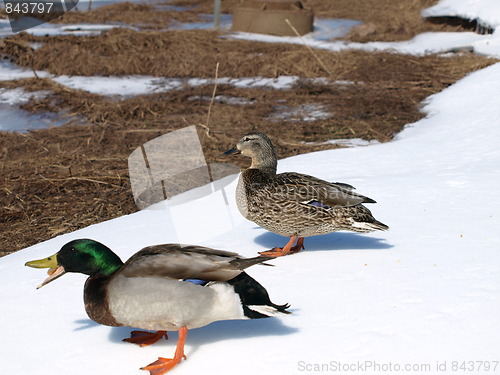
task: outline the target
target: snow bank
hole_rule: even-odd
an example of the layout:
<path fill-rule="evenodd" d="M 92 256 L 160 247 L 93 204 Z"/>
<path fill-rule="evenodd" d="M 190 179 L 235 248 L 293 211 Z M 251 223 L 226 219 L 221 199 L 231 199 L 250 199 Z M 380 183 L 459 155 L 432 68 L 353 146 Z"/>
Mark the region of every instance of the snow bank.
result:
<path fill-rule="evenodd" d="M 497 0 L 442 0 L 437 4 L 422 11 L 422 17 L 459 17 L 468 20 L 477 20 L 481 23 L 495 29 L 500 25 L 500 2 Z"/>

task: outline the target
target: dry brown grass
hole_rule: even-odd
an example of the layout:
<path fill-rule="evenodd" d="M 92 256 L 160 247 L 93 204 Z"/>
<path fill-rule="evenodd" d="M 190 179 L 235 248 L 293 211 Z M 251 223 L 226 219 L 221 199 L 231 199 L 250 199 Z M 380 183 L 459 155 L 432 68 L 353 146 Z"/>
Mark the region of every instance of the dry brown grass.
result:
<path fill-rule="evenodd" d="M 304 47 L 295 45 L 284 45 L 241 41 L 221 38 L 219 33 L 212 31 L 173 31 L 163 32 L 135 31 L 127 29 L 114 29 L 93 37 L 60 36 L 35 38 L 26 34 L 9 39 L 18 44 L 9 43 L 3 50 L 18 64 L 39 70 L 46 70 L 54 74 L 81 75 L 100 75 L 145 74 L 170 77 L 212 77 L 214 67 L 219 61 L 221 74 L 225 76 L 238 77 L 261 75 L 267 77 L 273 77 L 290 74 L 312 76 L 325 75 L 314 56 L 304 52 Z M 336 55 L 322 51 L 317 52 L 326 63 L 333 67 L 337 59 Z M 39 49 L 27 51 L 19 46 L 29 41 L 36 41 L 44 43 Z"/>
<path fill-rule="evenodd" d="M 407 0 L 403 1 L 383 0 L 337 0 L 333 1 L 313 0 L 309 0 L 308 3 L 312 4 L 314 10 L 317 17 L 327 17 L 353 19 L 362 21 L 364 24 L 353 30 L 347 38 L 348 40 L 360 42 L 377 41 L 397 41 L 410 39 L 416 35 L 424 32 L 437 31 L 455 31 L 461 28 L 458 26 L 452 26 L 444 24 L 437 24 L 428 22 L 420 16 L 422 10 L 437 3 L 437 0 Z"/>
<path fill-rule="evenodd" d="M 104 6 L 90 11 L 70 12 L 53 21 L 58 23 L 71 24 L 77 23 L 122 24 L 147 29 L 166 29 L 173 22 L 192 22 L 201 21 L 196 13 L 189 11 L 184 12 L 159 10 L 150 5 L 125 2 Z"/>
<path fill-rule="evenodd" d="M 433 67 L 426 64 L 424 68 L 438 69 L 443 66 L 457 65 L 458 70 L 461 64 L 460 59 L 422 58 L 384 53 L 372 53 L 349 51 L 334 53 L 323 50 L 316 50 L 314 56 L 302 45 L 274 44 L 243 41 L 221 38 L 220 34 L 214 31 L 171 31 L 165 32 L 135 31 L 127 29 L 113 29 L 97 36 L 85 37 L 68 36 L 46 37 L 35 37 L 25 34 L 7 39 L 0 47 L 0 51 L 9 56 L 16 64 L 38 70 L 44 70 L 57 75 L 107 76 L 112 75 L 144 74 L 162 77 L 196 77 L 209 78 L 213 76 L 214 67 L 220 62 L 220 76 L 237 77 L 247 77 L 252 76 L 275 77 L 283 75 L 296 75 L 307 78 L 328 76 L 334 79 L 349 79 L 357 81 L 378 80 L 385 81 L 395 79 L 408 80 L 411 75 L 419 75 L 422 71 L 413 61 L 433 61 Z M 400 64 L 402 67 L 392 71 L 386 68 L 387 60 L 392 64 Z M 43 46 L 35 50 L 29 47 L 28 42 L 42 42 Z M 465 57 L 469 60 L 487 61 L 483 58 Z M 327 66 L 328 74 L 322 66 Z"/>

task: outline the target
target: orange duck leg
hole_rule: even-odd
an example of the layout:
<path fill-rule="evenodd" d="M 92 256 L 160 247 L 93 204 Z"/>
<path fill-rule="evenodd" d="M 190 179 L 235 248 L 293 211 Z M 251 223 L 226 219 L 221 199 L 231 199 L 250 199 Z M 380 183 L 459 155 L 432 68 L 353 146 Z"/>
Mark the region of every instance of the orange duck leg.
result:
<path fill-rule="evenodd" d="M 262 256 L 276 257 L 283 256 L 290 254 L 298 253 L 301 249 L 304 249 L 304 237 L 291 236 L 289 242 L 282 248 L 276 247 L 272 249 L 267 251 L 260 252 L 258 253 Z M 295 241 L 297 243 L 294 245 Z"/>
<path fill-rule="evenodd" d="M 182 358 L 186 359 L 184 352 L 184 347 L 187 336 L 188 328 L 185 326 L 179 330 L 179 337 L 175 353 L 174 358 L 163 358 L 161 357 L 156 361 L 140 369 L 149 371 L 151 375 L 160 375 L 164 374 L 174 368 L 182 359 Z"/>

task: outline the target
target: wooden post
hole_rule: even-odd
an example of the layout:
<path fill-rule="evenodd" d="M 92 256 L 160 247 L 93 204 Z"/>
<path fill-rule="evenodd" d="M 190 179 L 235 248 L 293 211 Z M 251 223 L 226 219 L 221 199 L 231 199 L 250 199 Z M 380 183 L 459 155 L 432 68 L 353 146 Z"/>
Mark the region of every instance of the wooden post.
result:
<path fill-rule="evenodd" d="M 221 9 L 221 0 L 214 0 L 214 28 L 218 30 L 220 27 Z"/>

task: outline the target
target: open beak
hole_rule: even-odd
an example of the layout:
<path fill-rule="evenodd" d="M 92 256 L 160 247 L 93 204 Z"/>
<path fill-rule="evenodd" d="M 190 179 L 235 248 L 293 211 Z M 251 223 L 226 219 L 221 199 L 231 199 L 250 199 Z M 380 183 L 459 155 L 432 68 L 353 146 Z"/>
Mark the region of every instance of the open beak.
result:
<path fill-rule="evenodd" d="M 25 263 L 25 266 L 36 268 L 49 268 L 48 273 L 49 277 L 44 280 L 37 288 L 38 289 L 58 278 L 63 275 L 65 271 L 64 267 L 59 265 L 57 262 L 57 254 L 44 259 L 36 260 Z"/>
<path fill-rule="evenodd" d="M 236 148 L 236 147 L 233 148 L 223 153 L 225 155 L 236 155 L 241 154 L 241 151 Z"/>

